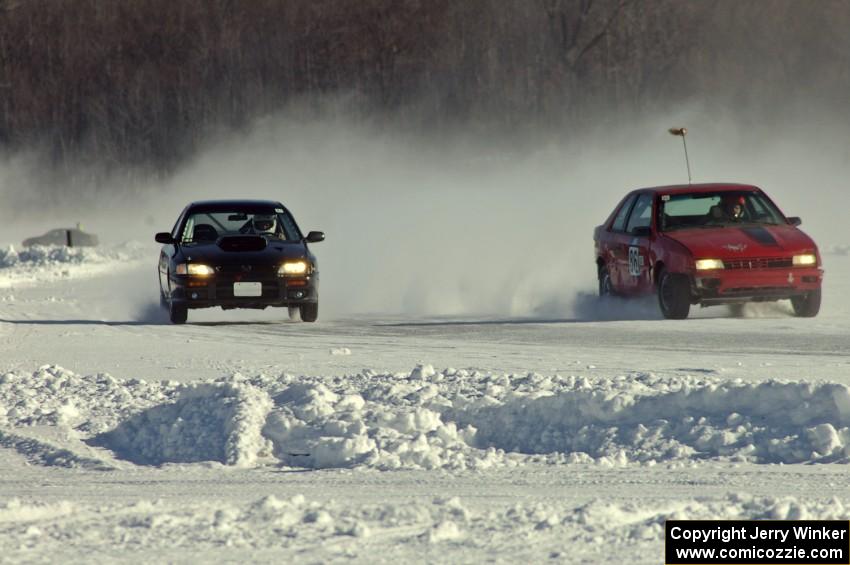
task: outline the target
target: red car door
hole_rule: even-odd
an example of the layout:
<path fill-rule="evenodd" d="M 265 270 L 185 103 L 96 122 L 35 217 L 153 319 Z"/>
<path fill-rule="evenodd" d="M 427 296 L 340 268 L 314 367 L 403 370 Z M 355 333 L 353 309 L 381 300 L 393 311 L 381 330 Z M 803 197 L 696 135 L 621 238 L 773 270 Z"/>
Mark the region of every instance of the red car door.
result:
<path fill-rule="evenodd" d="M 627 238 L 626 229 L 626 223 L 629 213 L 637 198 L 637 194 L 631 194 L 621 204 L 612 223 L 604 234 L 602 250 L 604 261 L 609 273 L 614 291 L 618 293 L 625 292 L 624 285 L 624 279 L 628 274 L 628 255 L 626 247 Z"/>
<path fill-rule="evenodd" d="M 637 294 L 651 291 L 652 285 L 650 270 L 651 262 L 650 258 L 651 228 L 653 213 L 654 197 L 652 193 L 640 193 L 628 217 L 623 235 L 623 250 L 624 260 L 622 270 L 622 284 L 623 292 L 630 294 Z"/>

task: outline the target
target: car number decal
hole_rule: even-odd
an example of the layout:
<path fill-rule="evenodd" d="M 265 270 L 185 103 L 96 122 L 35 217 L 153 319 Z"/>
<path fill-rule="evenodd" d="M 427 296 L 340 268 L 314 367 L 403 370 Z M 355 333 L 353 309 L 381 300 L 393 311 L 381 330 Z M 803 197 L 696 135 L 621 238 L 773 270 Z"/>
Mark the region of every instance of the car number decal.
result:
<path fill-rule="evenodd" d="M 637 277 L 641 272 L 641 268 L 644 264 L 644 257 L 640 253 L 640 248 L 635 246 L 629 246 L 629 271 L 630 275 Z"/>

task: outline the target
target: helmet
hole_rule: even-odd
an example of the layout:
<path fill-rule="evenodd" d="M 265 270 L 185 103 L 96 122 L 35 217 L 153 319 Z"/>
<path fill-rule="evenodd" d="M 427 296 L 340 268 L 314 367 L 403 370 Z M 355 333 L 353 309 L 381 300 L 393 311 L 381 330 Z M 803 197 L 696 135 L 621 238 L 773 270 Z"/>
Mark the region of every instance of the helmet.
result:
<path fill-rule="evenodd" d="M 261 234 L 272 234 L 276 233 L 276 218 L 274 215 L 256 214 L 253 218 L 253 228 L 256 233 Z"/>
<path fill-rule="evenodd" d="M 734 195 L 726 198 L 726 206 L 729 216 L 733 219 L 741 219 L 744 214 L 744 207 L 746 200 L 745 196 L 741 195 Z"/>

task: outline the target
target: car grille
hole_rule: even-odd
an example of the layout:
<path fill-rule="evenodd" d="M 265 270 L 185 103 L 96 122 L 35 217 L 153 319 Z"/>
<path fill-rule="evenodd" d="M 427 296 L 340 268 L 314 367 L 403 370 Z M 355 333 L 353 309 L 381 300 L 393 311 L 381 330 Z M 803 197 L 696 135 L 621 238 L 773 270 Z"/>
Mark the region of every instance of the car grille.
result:
<path fill-rule="evenodd" d="M 220 265 L 215 267 L 216 273 L 223 275 L 246 275 L 244 276 L 258 275 L 264 278 L 277 275 L 277 266 L 267 265 L 248 265 L 232 264 L 230 265 Z"/>
<path fill-rule="evenodd" d="M 793 262 L 791 257 L 775 257 L 765 258 L 762 257 L 758 258 L 747 258 L 727 260 L 723 260 L 725 269 L 758 269 L 787 268 L 792 267 Z"/>

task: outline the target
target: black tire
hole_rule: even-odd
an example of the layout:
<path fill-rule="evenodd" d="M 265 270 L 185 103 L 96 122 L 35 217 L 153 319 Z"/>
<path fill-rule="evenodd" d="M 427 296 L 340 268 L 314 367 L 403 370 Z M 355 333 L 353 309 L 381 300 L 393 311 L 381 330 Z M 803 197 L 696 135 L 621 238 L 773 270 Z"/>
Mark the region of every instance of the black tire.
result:
<path fill-rule="evenodd" d="M 184 304 L 176 303 L 172 301 L 169 306 L 169 317 L 171 322 L 175 324 L 182 324 L 186 322 L 188 318 L 188 307 Z"/>
<path fill-rule="evenodd" d="M 606 266 L 600 266 L 598 269 L 598 293 L 600 298 L 607 298 L 615 295 L 613 288 L 610 275 Z"/>
<path fill-rule="evenodd" d="M 186 322 L 188 318 L 188 308 L 185 304 L 177 303 L 173 300 L 170 279 L 170 274 L 169 276 L 167 305 L 170 321 L 175 324 L 182 324 Z"/>
<path fill-rule="evenodd" d="M 670 319 L 683 319 L 687 318 L 690 307 L 690 293 L 689 282 L 686 276 L 670 273 L 664 270 L 661 274 L 657 287 L 659 307 L 665 318 Z"/>
<path fill-rule="evenodd" d="M 318 317 L 318 302 L 313 302 L 309 303 L 305 303 L 300 306 L 300 314 L 302 322 L 315 322 Z"/>
<path fill-rule="evenodd" d="M 821 301 L 821 289 L 816 289 L 803 295 L 791 297 L 791 301 L 795 316 L 800 317 L 815 317 L 819 312 Z"/>

